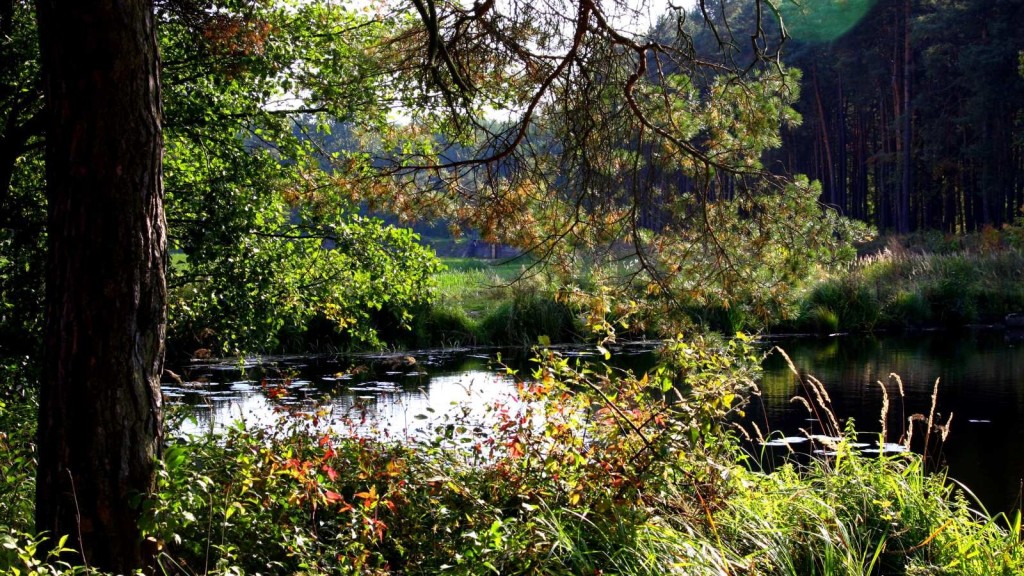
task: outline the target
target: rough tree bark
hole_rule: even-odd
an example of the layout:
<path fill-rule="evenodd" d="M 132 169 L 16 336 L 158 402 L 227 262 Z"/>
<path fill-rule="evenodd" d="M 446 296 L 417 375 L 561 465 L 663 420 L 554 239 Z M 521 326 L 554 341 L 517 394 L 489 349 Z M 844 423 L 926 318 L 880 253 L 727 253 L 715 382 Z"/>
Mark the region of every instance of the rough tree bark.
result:
<path fill-rule="evenodd" d="M 160 87 L 152 2 L 148 0 L 37 0 L 47 114 L 48 249 L 46 355 L 41 391 L 36 527 L 55 535 L 70 534 L 69 545 L 79 547 L 91 567 L 125 574 L 144 564 L 137 500 L 152 490 L 162 428 L 159 377 L 162 369 L 166 294 L 166 239 L 163 207 Z"/>

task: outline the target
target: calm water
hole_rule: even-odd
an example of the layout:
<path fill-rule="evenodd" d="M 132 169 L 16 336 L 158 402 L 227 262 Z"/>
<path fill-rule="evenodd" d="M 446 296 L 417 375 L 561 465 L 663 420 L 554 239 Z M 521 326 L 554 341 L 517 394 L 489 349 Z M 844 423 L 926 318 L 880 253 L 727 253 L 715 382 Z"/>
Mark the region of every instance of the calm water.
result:
<path fill-rule="evenodd" d="M 940 378 L 935 421 L 953 416 L 950 434 L 940 451 L 930 451 L 940 465 L 948 466 L 949 475 L 967 485 L 991 511 L 1007 511 L 1020 505 L 1021 481 L 1024 476 L 1024 341 L 1010 341 L 1003 332 L 963 330 L 896 337 L 852 337 L 800 339 L 779 342 L 801 371 L 813 375 L 826 384 L 837 415 L 842 419 L 853 417 L 860 432 L 880 432 L 880 412 L 884 397 L 878 381 L 886 382 L 890 403 L 888 423 L 890 441 L 897 441 L 906 427 L 906 418 L 915 413 L 928 414 L 935 380 Z M 804 391 L 781 357 L 776 354 L 766 359 L 761 401 L 751 408 L 751 419 L 788 435 L 810 427 L 820 431 L 803 407 L 789 400 Z M 900 401 L 897 386 L 889 374 L 899 374 L 904 384 L 905 403 Z M 914 431 L 915 439 L 923 437 L 923 427 Z"/>
<path fill-rule="evenodd" d="M 853 418 L 868 440 L 877 440 L 882 402 L 881 380 L 886 383 L 890 398 L 889 439 L 896 442 L 905 428 L 906 417 L 918 412 L 927 415 L 936 378 L 940 378 L 937 411 L 943 421 L 953 412 L 952 432 L 940 451 L 932 449 L 932 457 L 973 490 L 991 511 L 1008 510 L 1018 505 L 1024 471 L 1024 343 L 1007 342 L 1002 332 L 961 332 L 892 337 L 850 337 L 789 339 L 770 343 L 783 347 L 800 370 L 825 382 L 839 420 Z M 426 438 L 453 422 L 486 435 L 495 409 L 514 402 L 514 380 L 492 361 L 498 350 L 451 350 L 416 352 L 414 365 L 376 355 L 350 360 L 305 357 L 273 358 L 261 365 L 197 363 L 180 370 L 186 386 L 170 385 L 163 387 L 169 402 L 185 407 L 195 419 L 182 427 L 189 432 L 219 430 L 240 418 L 253 425 L 271 423 L 282 408 L 311 412 L 325 396 L 330 396 L 329 413 L 320 425 L 403 438 Z M 821 432 L 820 426 L 810 420 L 806 409 L 790 400 L 806 392 L 779 354 L 766 358 L 761 397 L 748 409 L 749 419 L 776 436 L 798 436 L 801 430 Z M 652 361 L 649 344 L 618 349 L 614 355 L 618 364 L 644 370 Z M 502 357 L 510 365 L 527 373 L 531 364 L 507 351 Z M 902 402 L 890 373 L 900 374 L 906 395 Z M 288 392 L 273 400 L 275 387 Z M 566 352 L 587 357 L 587 353 Z"/>

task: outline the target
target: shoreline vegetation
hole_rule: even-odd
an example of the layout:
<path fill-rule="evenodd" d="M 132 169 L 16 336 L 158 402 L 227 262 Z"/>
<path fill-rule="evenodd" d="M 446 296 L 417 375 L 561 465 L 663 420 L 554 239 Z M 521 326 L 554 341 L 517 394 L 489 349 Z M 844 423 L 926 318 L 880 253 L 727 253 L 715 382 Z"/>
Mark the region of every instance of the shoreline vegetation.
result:
<path fill-rule="evenodd" d="M 1007 315 L 1024 312 L 1024 228 L 1007 226 L 1001 231 L 990 230 L 971 236 L 951 236 L 934 233 L 882 238 L 860 248 L 860 256 L 845 268 L 815 274 L 778 307 L 782 317 L 762 318 L 750 310 L 754 305 L 738 301 L 730 307 L 690 305 L 686 320 L 693 329 L 732 333 L 801 334 L 864 333 L 876 331 L 909 331 L 977 325 L 1002 326 Z M 399 347 L 419 347 L 425 344 L 531 345 L 545 335 L 553 342 L 586 342 L 594 339 L 579 318 L 584 315 L 580 308 L 556 297 L 558 288 L 530 267 L 533 261 L 518 259 L 492 261 L 466 258 L 444 258 L 446 270 L 436 274 L 437 294 L 434 303 L 422 309 L 407 333 L 391 332 Z M 635 330 L 632 336 L 649 336 Z"/>
<path fill-rule="evenodd" d="M 525 405 L 493 407 L 496 425 L 484 432 L 458 421 L 437 424 L 434 436 L 414 442 L 326 432 L 316 426 L 323 415 L 282 410 L 277 423 L 265 429 L 238 424 L 219 435 L 183 436 L 171 421 L 155 495 L 139 511 L 160 574 L 542 574 L 705 575 L 1020 574 L 1024 567 L 1020 513 L 989 515 L 963 486 L 926 467 L 928 449 L 936 449 L 948 430 L 922 417 L 913 430 L 891 431 L 878 439 L 913 446 L 917 450 L 870 456 L 858 452 L 853 423 L 839 427 L 824 385 L 793 370 L 808 391 L 804 400 L 828 435 L 829 454 L 802 464 L 799 459 L 759 472 L 758 456 L 740 448 L 744 435 L 772 437 L 770 431 L 740 430 L 730 423 L 755 388 L 759 358 L 746 338 L 696 337 L 667 341 L 658 367 L 642 375 L 621 374 L 601 365 L 582 365 L 551 350 L 538 350 L 536 367 L 518 389 Z M 32 533 L 33 399 L 4 398 L 0 405 L 2 480 L 0 484 L 0 566 L 9 574 L 95 574 L 75 555 L 73 537 L 58 539 L 63 554 L 37 558 L 43 540 L 57 537 Z M 10 368 L 2 374 L 12 391 L 23 373 Z"/>

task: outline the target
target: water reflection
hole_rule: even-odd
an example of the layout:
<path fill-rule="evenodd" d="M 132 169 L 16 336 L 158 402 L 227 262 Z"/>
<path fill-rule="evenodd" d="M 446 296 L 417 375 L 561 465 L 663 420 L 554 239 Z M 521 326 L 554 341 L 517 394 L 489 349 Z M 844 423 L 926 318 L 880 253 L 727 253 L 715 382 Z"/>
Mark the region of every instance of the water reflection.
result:
<path fill-rule="evenodd" d="M 1002 331 L 937 332 L 901 337 L 844 337 L 825 339 L 795 339 L 778 342 L 802 372 L 813 375 L 826 385 L 836 414 L 842 422 L 851 417 L 865 438 L 876 438 L 882 427 L 883 384 L 889 397 L 888 440 L 896 443 L 908 429 L 907 419 L 914 414 L 928 415 L 935 382 L 939 378 L 935 421 L 945 423 L 952 414 L 951 431 L 947 441 L 929 454 L 935 467 L 948 466 L 950 475 L 970 487 L 990 510 L 1007 511 L 1018 506 L 1024 469 L 1024 347 L 1004 337 Z M 750 420 L 790 436 L 800 428 L 822 430 L 803 406 L 789 401 L 795 395 L 806 395 L 800 380 L 793 375 L 782 356 L 774 353 L 765 360 L 761 399 L 750 408 Z M 897 380 L 889 375 L 897 374 L 902 382 L 902 398 Z M 924 433 L 920 426 L 914 433 L 916 438 Z"/>
<path fill-rule="evenodd" d="M 889 398 L 888 441 L 898 443 L 912 414 L 928 414 L 935 380 L 940 379 L 935 420 L 943 423 L 953 414 L 952 431 L 946 443 L 929 454 L 936 466 L 948 466 L 950 475 L 968 485 L 991 511 L 1007 511 L 1018 505 L 1024 471 L 1024 345 L 1006 340 L 1001 332 L 959 332 L 892 337 L 803 338 L 777 341 L 803 374 L 812 374 L 825 384 L 840 426 L 853 419 L 867 449 L 878 448 L 884 387 Z M 340 431 L 381 434 L 393 438 L 426 438 L 449 424 L 487 434 L 497 406 L 515 404 L 514 380 L 487 359 L 496 357 L 498 350 L 452 350 L 415 353 L 416 364 L 395 369 L 383 356 L 349 360 L 333 358 L 275 358 L 262 365 L 193 364 L 182 369 L 183 383 L 164 387 L 168 402 L 190 411 L 195 419 L 182 427 L 187 432 L 217 431 L 240 419 L 251 425 L 270 425 L 282 409 L 311 413 L 320 405 L 330 409 L 319 424 Z M 760 395 L 748 409 L 748 419 L 773 439 L 834 434 L 792 397 L 809 393 L 780 354 L 770 354 L 765 361 Z M 619 349 L 613 358 L 618 365 L 641 371 L 652 365 L 651 344 Z M 510 366 L 529 371 L 531 363 L 506 351 L 503 357 Z M 801 446 L 788 440 L 767 449 L 786 453 Z M 819 441 L 807 442 L 808 453 L 828 448 Z M 590 358 L 594 353 L 565 350 L 567 354 Z M 276 387 L 285 393 L 272 400 Z M 902 397 L 899 382 L 889 374 L 898 374 L 902 383 Z"/>
<path fill-rule="evenodd" d="M 267 359 L 266 363 L 245 369 L 219 364 L 192 364 L 186 371 L 191 379 L 183 379 L 183 385 L 166 385 L 163 392 L 170 402 L 191 413 L 192 417 L 179 426 L 183 433 L 218 432 L 239 421 L 251 426 L 267 426 L 277 421 L 283 412 L 317 414 L 320 427 L 360 434 L 373 434 L 395 438 L 424 438 L 438 425 L 457 421 L 466 426 L 489 426 L 494 407 L 512 401 L 515 395 L 514 381 L 501 366 L 492 365 L 483 354 L 467 355 L 449 351 L 442 353 L 424 353 L 421 360 L 405 370 L 392 370 L 380 361 L 383 357 L 367 357 L 351 360 L 328 358 Z M 227 378 L 244 375 L 250 379 L 231 381 Z"/>

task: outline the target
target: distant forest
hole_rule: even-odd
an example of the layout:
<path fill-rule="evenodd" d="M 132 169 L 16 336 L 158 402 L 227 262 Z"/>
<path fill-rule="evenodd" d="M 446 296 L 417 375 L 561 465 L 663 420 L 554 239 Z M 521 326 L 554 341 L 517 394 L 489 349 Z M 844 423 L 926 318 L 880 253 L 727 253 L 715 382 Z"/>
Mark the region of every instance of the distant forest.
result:
<path fill-rule="evenodd" d="M 654 41 L 669 42 L 680 31 L 692 40 L 694 54 L 704 61 L 727 58 L 734 63 L 751 61 L 753 49 L 748 35 L 761 8 L 761 26 L 776 45 L 763 47 L 766 54 L 779 50 L 781 64 L 801 71 L 800 98 L 794 105 L 803 122 L 783 129 L 781 147 L 769 152 L 763 164 L 775 173 L 804 174 L 821 183 L 821 201 L 884 232 L 907 233 L 925 230 L 964 234 L 1024 218 L 1024 0 L 786 0 L 778 4 L 786 27 L 786 38 L 764 2 L 707 0 L 681 17 L 667 13 L 649 33 Z M 685 176 L 650 163 L 641 170 L 644 190 L 630 198 L 640 198 L 643 226 L 656 229 L 664 225 L 666 198 L 695 188 Z M 337 125 L 327 148 L 355 150 L 359 146 L 344 125 Z M 443 157 L 448 161 L 469 159 L 482 151 L 447 143 Z M 529 135 L 537 150 L 559 150 L 541 129 Z M 714 193 L 731 198 L 734 183 L 728 175 L 720 175 Z M 420 224 L 416 229 L 429 237 L 447 237 L 447 226 Z M 694 84 L 706 86 L 709 80 L 693 70 L 662 71 L 698 74 Z M 657 153 L 647 145 L 645 155 Z M 649 74 L 659 69 L 652 61 Z"/>
<path fill-rule="evenodd" d="M 790 172 L 806 174 L 822 183 L 822 201 L 883 230 L 903 233 L 929 229 L 953 233 L 976 231 L 988 225 L 998 227 L 1024 215 L 1024 83 L 1021 54 L 1024 49 L 1024 0 L 880 0 L 865 7 L 862 19 L 852 29 L 831 40 L 824 37 L 823 23 L 793 21 L 792 36 L 783 46 L 783 62 L 803 71 L 802 95 L 796 109 L 804 116 L 801 125 L 784 133 L 784 145 L 771 159 Z M 847 0 L 847 5 L 866 4 L 865 0 Z"/>

